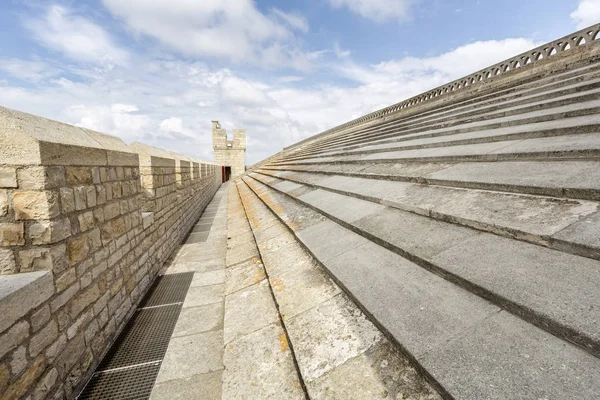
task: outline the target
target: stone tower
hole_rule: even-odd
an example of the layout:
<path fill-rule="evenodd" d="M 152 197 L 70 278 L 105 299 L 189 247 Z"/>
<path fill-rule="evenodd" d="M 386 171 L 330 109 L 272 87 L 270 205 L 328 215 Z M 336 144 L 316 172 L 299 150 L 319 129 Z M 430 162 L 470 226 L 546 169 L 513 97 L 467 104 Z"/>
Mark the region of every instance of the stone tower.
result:
<path fill-rule="evenodd" d="M 215 163 L 225 166 L 225 174 L 226 180 L 232 177 L 239 176 L 245 172 L 246 138 L 246 132 L 242 129 L 233 129 L 233 140 L 228 141 L 226 130 L 222 129 L 218 121 L 212 121 L 212 137 L 214 152 L 214 157 Z"/>

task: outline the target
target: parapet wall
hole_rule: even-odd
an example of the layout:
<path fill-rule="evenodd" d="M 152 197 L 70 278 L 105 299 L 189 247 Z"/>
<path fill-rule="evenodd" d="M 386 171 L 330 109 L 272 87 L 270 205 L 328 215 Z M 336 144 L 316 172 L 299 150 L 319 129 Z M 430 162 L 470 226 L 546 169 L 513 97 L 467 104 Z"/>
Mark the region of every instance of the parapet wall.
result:
<path fill-rule="evenodd" d="M 7 109 L 0 107 L 0 399 L 32 398 L 73 398 L 91 370 L 101 359 L 147 289 L 176 248 L 186 236 L 221 184 L 221 167 L 139 143 L 128 146 L 118 138 Z"/>

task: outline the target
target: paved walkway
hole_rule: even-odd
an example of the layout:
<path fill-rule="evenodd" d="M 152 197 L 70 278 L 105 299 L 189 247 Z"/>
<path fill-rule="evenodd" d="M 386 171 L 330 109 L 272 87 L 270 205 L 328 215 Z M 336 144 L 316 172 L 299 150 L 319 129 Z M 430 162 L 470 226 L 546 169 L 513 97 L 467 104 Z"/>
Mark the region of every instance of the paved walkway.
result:
<path fill-rule="evenodd" d="M 223 335 L 225 264 L 227 241 L 228 185 L 222 185 L 184 244 L 165 273 L 170 274 L 185 272 L 194 272 L 194 276 L 171 339 L 151 396 L 153 400 L 170 399 L 220 399 L 223 368 Z"/>

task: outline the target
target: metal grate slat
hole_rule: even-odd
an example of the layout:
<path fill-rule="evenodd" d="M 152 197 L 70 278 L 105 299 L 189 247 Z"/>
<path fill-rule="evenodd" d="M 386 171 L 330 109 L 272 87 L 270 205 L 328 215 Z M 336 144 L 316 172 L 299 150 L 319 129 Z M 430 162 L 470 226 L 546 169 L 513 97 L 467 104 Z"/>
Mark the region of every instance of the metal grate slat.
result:
<path fill-rule="evenodd" d="M 141 308 L 174 303 L 183 302 L 190 284 L 193 277 L 193 273 L 181 273 L 179 274 L 172 274 L 160 276 L 158 277 L 139 307 Z"/>
<path fill-rule="evenodd" d="M 148 399 L 150 395 L 160 368 L 160 362 L 116 371 L 102 372 L 94 375 L 78 398 L 80 400 L 120 399 L 135 400 L 139 400 Z"/>
<path fill-rule="evenodd" d="M 151 392 L 162 361 L 167 350 L 170 339 L 176 324 L 185 298 L 194 274 L 190 273 L 172 274 L 158 277 L 134 314 L 122 331 L 77 399 L 147 399 Z"/>

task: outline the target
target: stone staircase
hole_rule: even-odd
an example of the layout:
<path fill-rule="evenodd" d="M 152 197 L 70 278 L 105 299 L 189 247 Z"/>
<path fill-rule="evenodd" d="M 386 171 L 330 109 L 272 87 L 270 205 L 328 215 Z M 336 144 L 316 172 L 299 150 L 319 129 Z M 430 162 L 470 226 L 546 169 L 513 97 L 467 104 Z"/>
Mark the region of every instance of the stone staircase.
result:
<path fill-rule="evenodd" d="M 245 200 L 268 208 L 292 232 L 295 241 L 313 256 L 339 286 L 445 398 L 466 399 L 594 399 L 600 392 L 600 117 L 600 46 L 597 40 L 543 61 L 408 107 L 363 118 L 304 141 L 257 166 L 236 183 Z"/>

